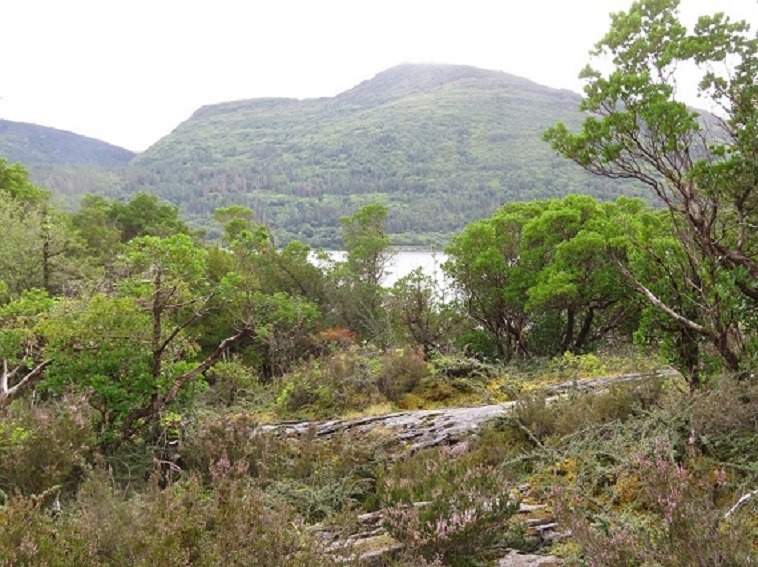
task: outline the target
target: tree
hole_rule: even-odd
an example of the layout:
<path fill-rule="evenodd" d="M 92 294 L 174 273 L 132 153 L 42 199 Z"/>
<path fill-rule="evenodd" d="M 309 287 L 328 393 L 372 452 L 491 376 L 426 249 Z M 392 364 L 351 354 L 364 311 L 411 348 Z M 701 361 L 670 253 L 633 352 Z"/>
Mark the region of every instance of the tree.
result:
<path fill-rule="evenodd" d="M 54 362 L 50 369 L 51 385 L 72 383 L 90 393 L 91 404 L 99 411 L 107 442 L 130 437 L 148 425 L 155 434 L 161 411 L 184 394 L 188 385 L 221 358 L 226 351 L 251 335 L 252 329 L 240 304 L 236 304 L 239 325 L 227 336 L 204 353 L 199 352 L 193 332 L 213 307 L 235 299 L 235 286 L 222 281 L 211 289 L 206 276 L 206 250 L 193 244 L 189 236 L 180 234 L 167 238 L 145 236 L 130 240 L 121 259 L 122 278 L 112 294 L 103 293 L 71 303 L 55 318 L 50 318 L 45 328 L 50 356 Z"/>
<path fill-rule="evenodd" d="M 44 371 L 52 362 L 44 354 L 44 340 L 37 329 L 40 318 L 54 307 L 56 301 L 48 296 L 46 292 L 39 290 L 31 290 L 25 292 L 18 298 L 0 307 L 0 361 L 2 365 L 0 369 L 0 408 L 5 406 L 34 386 L 44 378 Z"/>
<path fill-rule="evenodd" d="M 392 254 L 389 250 L 390 240 L 384 226 L 388 212 L 386 205 L 378 202 L 363 206 L 353 216 L 340 218 L 342 226 L 342 235 L 347 254 L 346 263 L 351 273 L 362 282 L 373 285 L 379 285 L 392 258 Z"/>
<path fill-rule="evenodd" d="M 109 217 L 114 221 L 121 232 L 120 236 L 121 242 L 127 242 L 134 238 L 141 236 L 153 236 L 166 237 L 176 234 L 189 234 L 190 230 L 185 223 L 178 218 L 178 209 L 170 204 L 161 204 L 157 196 L 144 192 L 138 192 L 126 203 L 112 203 L 109 212 Z"/>
<path fill-rule="evenodd" d="M 607 261 L 606 247 L 610 238 L 626 239 L 629 233 L 618 229 L 646 211 L 641 201 L 620 198 L 617 202 L 601 204 L 587 196 L 571 195 L 563 199 L 550 201 L 543 212 L 523 226 L 523 264 L 539 271 L 534 283 L 529 289 L 526 308 L 533 317 L 533 341 L 545 337 L 541 351 L 546 354 L 582 351 L 622 326 L 634 322 L 639 311 L 639 301 L 629 301 L 629 287 L 612 264 Z"/>
<path fill-rule="evenodd" d="M 740 370 L 755 329 L 754 315 L 758 293 L 758 245 L 755 236 L 758 175 L 758 41 L 745 22 L 733 22 L 723 14 L 701 17 L 691 32 L 678 20 L 678 0 L 643 0 L 634 2 L 628 11 L 613 14 L 610 32 L 597 44 L 593 56 L 610 58 L 613 68 L 605 74 L 589 66 L 580 75 L 587 81 L 581 109 L 589 113 L 580 132 L 572 135 L 562 123 L 547 131 L 545 137 L 557 151 L 592 173 L 609 178 L 633 179 L 646 185 L 668 210 L 683 261 L 670 264 L 665 258 L 651 252 L 649 262 L 662 262 L 670 290 L 677 289 L 676 297 L 663 298 L 653 291 L 655 281 L 620 264 L 617 250 L 608 250 L 622 275 L 648 303 L 686 335 L 704 338 L 729 370 Z M 701 73 L 699 92 L 702 101 L 714 109 L 714 114 L 699 113 L 677 99 L 677 66 L 692 63 Z M 686 312 L 676 306 L 690 305 Z"/>
<path fill-rule="evenodd" d="M 389 248 L 390 240 L 384 226 L 387 215 L 387 207 L 379 202 L 361 207 L 353 216 L 341 218 L 342 233 L 346 254 L 344 262 L 338 262 L 331 274 L 334 287 L 334 304 L 339 317 L 350 328 L 366 338 L 378 338 L 388 329 L 387 318 L 382 306 L 385 295 L 381 282 L 392 259 L 393 255 Z"/>
<path fill-rule="evenodd" d="M 397 281 L 390 291 L 388 306 L 397 320 L 400 327 L 411 343 L 422 348 L 425 355 L 442 352 L 450 345 L 455 324 L 459 317 L 455 310 L 457 306 L 446 294 L 442 286 L 431 277 L 424 274 L 420 268 L 418 268 Z"/>
<path fill-rule="evenodd" d="M 0 249 L 0 281 L 5 282 L 10 297 L 18 297 L 23 291 L 34 288 L 42 288 L 53 294 L 71 291 L 72 286 L 79 278 L 85 266 L 75 260 L 81 248 L 78 236 L 71 226 L 69 217 L 48 203 L 49 193 L 33 185 L 29 180 L 29 174 L 20 164 L 10 165 L 0 158 L 0 223 L 3 233 L 2 245 Z"/>
<path fill-rule="evenodd" d="M 29 179 L 29 173 L 21 163 L 9 164 L 6 159 L 0 157 L 0 192 L 5 192 L 10 198 L 19 202 L 28 203 L 40 203 L 46 201 L 49 196 L 48 192 L 35 186 Z"/>
<path fill-rule="evenodd" d="M 455 236 L 447 250 L 449 259 L 444 268 L 453 279 L 468 314 L 491 340 L 498 357 L 505 359 L 585 350 L 610 333 L 626 325 L 628 335 L 639 311 L 638 301 L 628 301 L 628 286 L 607 259 L 607 248 L 611 242 L 619 250 L 620 262 L 626 265 L 627 257 L 621 255 L 629 238 L 629 228 L 639 223 L 650 213 L 640 201 L 621 198 L 613 203 L 602 204 L 587 196 L 572 195 L 563 199 L 505 204 L 490 218 L 469 224 L 461 234 Z"/>
<path fill-rule="evenodd" d="M 225 244 L 230 247 L 254 242 L 256 247 L 260 247 L 270 241 L 270 234 L 264 226 L 258 225 L 253 221 L 253 211 L 246 207 L 239 205 L 231 205 L 233 206 L 219 207 L 214 211 L 213 218 L 223 226 L 223 239 Z"/>
<path fill-rule="evenodd" d="M 524 268 L 520 261 L 522 233 L 524 225 L 538 214 L 544 206 L 544 202 L 509 203 L 500 208 L 491 218 L 473 222 L 466 226 L 461 234 L 454 236 L 446 250 L 449 258 L 443 267 L 453 280 L 469 316 L 487 333 L 494 343 L 495 355 L 501 358 L 508 359 L 515 355 L 523 357 L 530 355 L 525 333 L 529 319 L 526 312 L 527 291 L 534 281 L 535 273 Z"/>
<path fill-rule="evenodd" d="M 71 215 L 71 221 L 73 226 L 78 233 L 83 242 L 85 251 L 90 257 L 99 259 L 102 263 L 108 263 L 114 259 L 118 245 L 121 240 L 121 231 L 111 212 L 113 204 L 104 197 L 97 195 L 84 195 L 81 200 L 79 210 Z"/>

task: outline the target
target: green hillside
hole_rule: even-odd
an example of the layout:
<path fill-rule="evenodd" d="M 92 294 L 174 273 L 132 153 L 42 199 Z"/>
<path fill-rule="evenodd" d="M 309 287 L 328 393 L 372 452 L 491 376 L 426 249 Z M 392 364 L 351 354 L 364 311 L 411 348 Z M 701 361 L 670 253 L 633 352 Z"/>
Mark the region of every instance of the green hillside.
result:
<path fill-rule="evenodd" d="M 121 168 L 134 157 L 135 153 L 99 140 L 73 133 L 39 125 L 5 120 L 0 119 L 0 156 L 12 163 L 21 162 L 30 170 L 34 182 L 40 186 L 52 190 L 58 200 L 73 205 L 79 196 L 85 193 L 95 193 L 115 195 L 122 182 Z"/>
<path fill-rule="evenodd" d="M 215 207 L 234 203 L 248 205 L 285 240 L 295 238 L 324 246 L 338 245 L 338 219 L 370 201 L 381 200 L 390 207 L 389 228 L 397 243 L 423 245 L 439 243 L 470 220 L 487 215 L 504 202 L 565 195 L 573 191 L 607 199 L 635 192 L 633 187 L 594 178 L 556 156 L 541 139 L 544 130 L 558 121 L 579 124 L 579 94 L 549 88 L 505 73 L 452 65 L 403 65 L 384 72 L 335 97 L 315 99 L 256 99 L 205 106 L 170 134 L 130 162 L 123 187 L 128 192 L 147 189 L 179 205 L 183 214 L 196 224 L 204 225 Z"/>
<path fill-rule="evenodd" d="M 41 165 L 92 166 L 107 167 L 125 164 L 134 157 L 135 153 L 99 140 L 69 132 L 29 123 L 16 122 L 0 119 L 0 154 L 10 162 L 22 162 L 28 166 Z"/>

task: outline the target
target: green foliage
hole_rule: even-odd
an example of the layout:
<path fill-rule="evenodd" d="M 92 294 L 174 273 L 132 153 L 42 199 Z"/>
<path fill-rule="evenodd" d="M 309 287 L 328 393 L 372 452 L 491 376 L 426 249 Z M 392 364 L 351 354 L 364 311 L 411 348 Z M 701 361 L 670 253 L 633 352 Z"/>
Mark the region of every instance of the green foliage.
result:
<path fill-rule="evenodd" d="M 205 272 L 206 250 L 194 245 L 187 235 L 180 234 L 165 238 L 149 236 L 135 238 L 129 242 L 120 261 L 125 276 L 111 294 L 98 294 L 72 302 L 46 321 L 43 332 L 48 342 L 48 351 L 54 361 L 50 369 L 47 386 L 57 391 L 66 383 L 86 392 L 99 417 L 99 423 L 105 442 L 112 442 L 120 435 L 129 435 L 147 418 L 155 424 L 160 410 L 175 399 L 186 404 L 190 393 L 197 391 L 189 385 L 197 382 L 196 369 L 199 348 L 191 332 L 207 311 L 211 294 Z M 232 288 L 221 286 L 216 306 L 228 298 L 223 295 Z"/>
<path fill-rule="evenodd" d="M 364 338 L 381 341 L 389 329 L 390 323 L 383 307 L 383 302 L 386 292 L 381 283 L 392 256 L 389 246 L 390 242 L 384 226 L 387 213 L 387 207 L 379 202 L 363 206 L 351 216 L 342 218 L 342 233 L 346 249 L 346 258 L 342 261 L 333 263 L 330 270 L 331 302 L 340 320 Z"/>
<path fill-rule="evenodd" d="M 310 415 L 327 415 L 352 410 L 360 410 L 385 400 L 379 391 L 376 376 L 378 364 L 372 359 L 377 351 L 369 346 L 364 347 L 352 346 L 345 350 L 341 350 L 323 359 L 310 360 L 286 375 L 279 382 L 280 389 L 277 398 L 277 406 L 280 412 Z"/>
<path fill-rule="evenodd" d="M 42 317 L 56 305 L 57 301 L 41 290 L 27 290 L 20 297 L 4 305 L 0 305 L 0 359 L 4 360 L 11 364 L 19 364 L 28 356 L 39 356 L 43 341 L 39 333 L 38 326 Z"/>
<path fill-rule="evenodd" d="M 124 420 L 131 409 L 144 403 L 152 394 L 155 386 L 151 378 L 150 333 L 150 319 L 133 298 L 97 295 L 88 300 L 69 305 L 44 322 L 42 332 L 48 343 L 48 348 L 55 356 L 45 387 L 59 392 L 70 384 L 80 390 L 89 392 L 88 400 L 97 413 L 99 427 L 107 431 L 108 437 L 117 433 L 112 429 Z"/>
<path fill-rule="evenodd" d="M 346 259 L 346 267 L 353 276 L 365 283 L 376 285 L 380 284 L 391 256 L 388 250 L 390 240 L 385 231 L 385 223 L 388 211 L 386 206 L 380 203 L 374 203 L 360 208 L 354 215 L 340 219 L 342 226 L 342 235 L 347 254 Z"/>
<path fill-rule="evenodd" d="M 421 269 L 416 269 L 406 276 L 398 280 L 391 289 L 387 305 L 394 317 L 394 324 L 407 343 L 420 346 L 427 356 L 451 350 L 455 335 L 461 331 L 461 319 L 459 315 L 459 305 L 448 291 L 438 282 L 422 273 Z"/>
<path fill-rule="evenodd" d="M 148 236 L 167 237 L 179 233 L 185 233 L 189 232 L 186 226 L 178 217 L 178 209 L 170 204 L 160 204 L 157 196 L 144 192 L 139 192 L 128 201 L 124 203 L 116 202 L 111 204 L 108 213 L 109 218 L 116 224 L 120 231 L 121 242 L 127 242 L 137 237 Z"/>
<path fill-rule="evenodd" d="M 9 164 L 5 158 L 0 157 L 0 192 L 7 194 L 8 198 L 26 204 L 43 202 L 49 197 L 49 193 L 35 186 L 29 178 L 29 171 L 20 163 Z"/>
<path fill-rule="evenodd" d="M 301 297 L 294 297 L 282 292 L 278 292 L 271 295 L 256 293 L 251 296 L 252 307 L 250 317 L 255 328 L 252 339 L 257 349 L 251 355 L 264 378 L 269 379 L 282 374 L 308 355 L 311 335 L 315 330 L 320 314 L 316 305 Z"/>
<path fill-rule="evenodd" d="M 83 241 L 88 255 L 102 264 L 111 265 L 120 248 L 119 243 L 124 244 L 135 238 L 146 236 L 168 237 L 177 234 L 189 234 L 189 229 L 178 217 L 178 209 L 168 204 L 161 204 L 156 196 L 140 192 L 125 202 L 113 202 L 99 195 L 85 195 L 81 200 L 78 211 L 71 215 L 71 221 L 79 236 Z"/>
<path fill-rule="evenodd" d="M 122 241 L 122 231 L 112 214 L 112 203 L 102 196 L 94 195 L 85 195 L 81 200 L 79 210 L 71 216 L 72 225 L 76 229 L 84 243 L 87 254 L 94 258 L 101 258 L 105 261 L 112 260 L 118 243 Z"/>
<path fill-rule="evenodd" d="M 235 361 L 229 362 L 219 362 L 206 373 L 205 378 L 209 386 L 208 390 L 203 394 L 203 400 L 211 406 L 218 407 L 237 405 L 245 401 L 254 399 L 260 391 L 259 378 L 253 370 Z"/>
<path fill-rule="evenodd" d="M 253 219 L 253 211 L 249 208 L 237 205 L 216 208 L 213 214 L 213 219 L 224 226 L 223 239 L 227 245 L 233 245 L 241 236 L 243 232 L 250 234 L 254 233 L 256 228 Z"/>
<path fill-rule="evenodd" d="M 587 82 L 581 108 L 589 114 L 579 132 L 572 135 L 564 124 L 558 124 L 544 134 L 555 150 L 589 171 L 609 179 L 633 179 L 642 182 L 669 210 L 667 243 L 664 232 L 638 243 L 631 267 L 621 273 L 648 302 L 647 320 L 656 319 L 657 331 L 671 357 L 696 385 L 708 364 L 705 344 L 718 355 L 720 364 L 732 371 L 747 370 L 744 357 L 754 340 L 758 266 L 754 228 L 758 206 L 755 189 L 758 172 L 756 155 L 758 92 L 755 77 L 758 66 L 758 40 L 746 22 L 733 22 L 722 13 L 701 17 L 691 32 L 678 19 L 679 0 L 643 0 L 634 2 L 628 10 L 613 15 L 610 31 L 597 44 L 594 56 L 613 63 L 607 74 L 588 66 L 581 75 Z M 719 116 L 698 113 L 676 98 L 676 69 L 687 64 L 700 75 L 699 94 L 709 106 L 719 109 Z"/>
<path fill-rule="evenodd" d="M 415 271 L 388 290 L 381 286 L 393 231 L 421 241 L 500 204 L 520 185 L 521 196 L 553 195 L 580 180 L 535 150 L 528 108 L 569 107 L 575 100 L 499 74 L 458 67 L 400 67 L 331 100 L 246 102 L 203 109 L 126 173 L 131 188 L 146 184 L 173 198 L 186 183 L 191 216 L 205 214 L 211 201 L 224 232 L 218 245 L 207 245 L 180 220 L 176 208 L 145 192 L 121 203 L 88 196 L 73 216 L 54 209 L 23 168 L 0 161 L 0 224 L 5 230 L 0 256 L 0 561 L 16 565 L 333 564 L 339 552 L 312 537 L 312 528 L 340 531 L 348 516 L 380 509 L 408 564 L 482 565 L 504 546 L 529 546 L 512 519 L 519 493 L 551 504 L 575 535 L 568 552 L 585 564 L 685 564 L 689 552 L 698 564 L 746 562 L 755 540 L 749 513 L 724 516 L 739 495 L 756 484 L 756 394 L 749 351 L 755 344 L 754 223 L 756 43 L 743 25 L 718 16 L 701 19 L 692 34 L 677 22 L 674 0 L 647 0 L 616 16 L 598 51 L 611 55 L 616 69 L 607 76 L 589 69 L 585 109 L 594 112 L 577 136 L 558 125 L 547 134 L 555 147 L 585 167 L 610 177 L 634 177 L 654 188 L 666 211 L 624 197 L 604 204 L 587 195 L 507 204 L 452 239 L 447 266 L 452 292 Z M 407 453 L 406 442 L 381 429 L 323 436 L 272 434 L 260 423 L 280 417 L 326 418 L 407 408 L 494 403 L 521 397 L 509 414 L 454 446 Z M 725 379 L 685 393 L 680 380 L 631 382 L 599 392 L 546 397 L 545 384 L 660 366 L 659 361 L 612 357 L 632 336 L 684 370 L 691 385 L 725 367 L 741 371 L 740 380 Z M 679 59 L 708 66 L 701 88 L 726 109 L 723 125 L 676 102 L 667 74 Z M 337 218 L 341 217 L 345 260 L 312 262 L 312 249 L 292 239 L 281 249 L 260 219 L 307 219 L 296 231 L 334 243 Z M 641 125 L 656 161 L 635 154 Z M 698 140 L 708 125 L 720 132 L 708 145 Z M 724 60 L 735 65 L 729 76 L 713 71 Z M 518 170 L 520 158 L 537 166 L 529 176 Z M 496 119 L 481 109 L 496 101 Z"/>
<path fill-rule="evenodd" d="M 612 332 L 623 331 L 624 324 L 628 334 L 638 309 L 636 303 L 628 301 L 628 291 L 616 268 L 607 261 L 607 252 L 610 246 L 623 248 L 629 236 L 623 228 L 631 222 L 642 222 L 650 214 L 640 202 L 621 198 L 615 202 L 602 204 L 587 196 L 572 195 L 560 200 L 506 204 L 490 218 L 472 223 L 460 234 L 455 236 L 447 250 L 449 258 L 444 267 L 460 293 L 468 315 L 478 325 L 469 342 L 483 354 L 493 354 L 499 359 L 585 350 Z"/>
<path fill-rule="evenodd" d="M 52 293 L 73 293 L 86 267 L 77 263 L 80 246 L 78 235 L 73 231 L 68 217 L 48 204 L 49 194 L 30 183 L 28 171 L 19 164 L 9 165 L 0 157 L 0 223 L 3 227 L 3 245 L 0 249 L 0 279 L 7 295 L 14 297 L 25 290 L 35 287 L 42 288 Z"/>

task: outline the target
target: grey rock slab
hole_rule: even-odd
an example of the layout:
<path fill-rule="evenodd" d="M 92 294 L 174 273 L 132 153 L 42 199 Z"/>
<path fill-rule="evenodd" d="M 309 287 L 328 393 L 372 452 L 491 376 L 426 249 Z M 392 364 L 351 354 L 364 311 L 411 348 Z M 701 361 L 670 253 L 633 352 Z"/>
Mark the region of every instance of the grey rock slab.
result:
<path fill-rule="evenodd" d="M 299 421 L 290 421 L 260 426 L 255 432 L 270 432 L 288 435 L 294 434 L 299 435 L 309 433 L 319 437 L 346 431 L 365 432 L 379 426 L 399 430 L 398 439 L 411 445 L 407 448 L 412 452 L 423 448 L 454 444 L 487 421 L 506 414 L 514 407 L 517 402 L 504 403 L 470 407 L 462 407 L 398 412 L 384 415 L 342 420 L 332 420 L 321 422 Z M 600 390 L 612 384 L 676 375 L 676 370 L 663 370 L 658 372 L 630 374 L 587 380 L 562 382 L 545 388 L 544 392 L 549 395 L 548 400 L 553 400 L 570 391 Z"/>
<path fill-rule="evenodd" d="M 528 554 L 521 554 L 514 550 L 499 560 L 498 567 L 549 567 L 562 565 L 562 562 L 557 557 L 553 556 L 532 555 Z"/>

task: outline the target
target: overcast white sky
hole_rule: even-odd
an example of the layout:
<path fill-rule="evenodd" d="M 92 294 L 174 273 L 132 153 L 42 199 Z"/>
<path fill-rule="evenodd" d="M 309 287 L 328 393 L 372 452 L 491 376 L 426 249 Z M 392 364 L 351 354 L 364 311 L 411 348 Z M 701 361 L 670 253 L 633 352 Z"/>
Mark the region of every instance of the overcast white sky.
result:
<path fill-rule="evenodd" d="M 0 82 L 0 118 L 36 123 L 73 131 L 141 152 L 206 103 L 267 96 L 308 97 L 333 96 L 391 66 L 405 62 L 456 63 L 506 71 L 547 85 L 581 91 L 577 75 L 588 59 L 588 52 L 608 28 L 609 12 L 628 8 L 629 0 L 129 0 L 3 0 L 1 33 L 2 75 Z M 682 14 L 692 22 L 697 15 L 720 11 L 758 25 L 758 0 L 682 0 Z"/>

